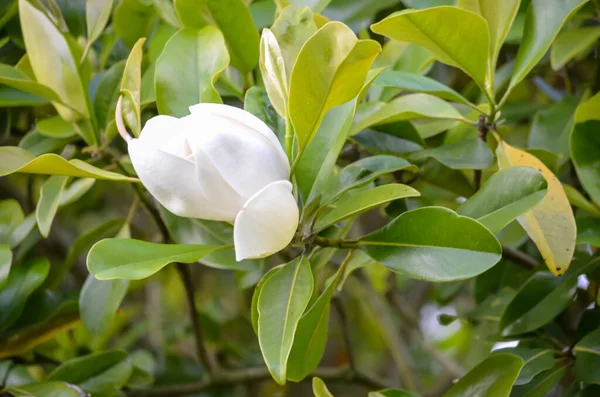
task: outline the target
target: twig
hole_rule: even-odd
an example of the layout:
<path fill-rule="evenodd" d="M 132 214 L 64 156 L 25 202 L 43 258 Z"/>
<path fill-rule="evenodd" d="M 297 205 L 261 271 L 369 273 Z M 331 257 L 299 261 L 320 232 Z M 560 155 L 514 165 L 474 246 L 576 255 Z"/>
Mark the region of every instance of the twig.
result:
<path fill-rule="evenodd" d="M 184 285 L 186 296 L 188 303 L 190 320 L 191 319 L 194 332 L 197 355 L 199 359 L 202 363 L 207 373 L 211 376 L 215 374 L 217 366 L 214 358 L 210 355 L 205 346 L 203 333 L 199 319 L 198 313 L 195 302 L 194 289 L 190 271 L 186 265 L 182 263 L 177 263 L 176 267 Z"/>
<path fill-rule="evenodd" d="M 132 390 L 126 394 L 130 397 L 161 397 L 165 396 L 174 397 L 203 393 L 221 387 L 234 386 L 238 384 L 265 381 L 271 378 L 269 371 L 265 368 L 249 368 L 219 373 L 212 378 L 199 382 L 181 385 L 160 387 L 152 389 L 140 390 Z M 326 382 L 334 383 L 339 382 L 352 383 L 364 386 L 365 388 L 377 390 L 388 388 L 389 386 L 377 378 L 361 373 L 357 373 L 348 368 L 335 368 L 327 367 L 316 370 L 306 378 L 318 377 L 322 379 Z"/>
<path fill-rule="evenodd" d="M 538 266 L 538 261 L 532 257 L 522 252 L 509 247 L 503 246 L 502 248 L 503 250 L 502 255 L 504 259 L 508 260 L 517 264 L 524 268 L 528 269 L 532 269 Z"/>
<path fill-rule="evenodd" d="M 350 334 L 350 328 L 345 310 L 340 298 L 336 296 L 332 301 L 333 306 L 339 318 L 345 347 L 348 360 L 349 366 L 351 370 L 356 372 L 356 363 L 352 346 Z"/>

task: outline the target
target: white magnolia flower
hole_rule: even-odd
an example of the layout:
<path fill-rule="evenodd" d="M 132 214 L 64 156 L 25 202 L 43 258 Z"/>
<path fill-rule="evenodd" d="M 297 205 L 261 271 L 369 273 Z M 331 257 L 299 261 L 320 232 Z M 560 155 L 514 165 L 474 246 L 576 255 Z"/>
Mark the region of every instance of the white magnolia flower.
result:
<path fill-rule="evenodd" d="M 265 257 L 286 247 L 292 239 L 298 225 L 298 208 L 292 192 L 292 185 L 289 181 L 290 167 L 287 157 L 275 135 L 266 124 L 252 114 L 241 109 L 225 105 L 204 103 L 190 107 L 191 114 L 182 118 L 160 115 L 149 120 L 145 125 L 139 138 L 128 140 L 129 154 L 134 168 L 144 186 L 168 210 L 178 216 L 230 222 L 234 224 L 234 241 L 237 260 Z"/>

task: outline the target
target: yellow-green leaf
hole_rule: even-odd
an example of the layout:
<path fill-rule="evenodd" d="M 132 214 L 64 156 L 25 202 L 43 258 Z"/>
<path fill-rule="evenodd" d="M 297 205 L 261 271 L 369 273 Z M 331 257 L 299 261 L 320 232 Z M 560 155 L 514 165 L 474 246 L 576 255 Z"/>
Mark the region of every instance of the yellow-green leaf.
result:
<path fill-rule="evenodd" d="M 519 222 L 527 232 L 536 245 L 550 271 L 556 275 L 561 275 L 568 269 L 574 252 L 576 237 L 576 226 L 573 211 L 570 205 L 565 192 L 558 178 L 536 157 L 526 152 L 513 147 L 504 142 L 500 141 L 496 152 L 500 169 L 504 169 L 517 166 L 530 166 L 540 171 L 548 183 L 548 191 L 546 196 L 535 208 L 518 218 Z"/>
<path fill-rule="evenodd" d="M 145 42 L 146 38 L 140 38 L 135 44 L 132 49 L 127 60 L 123 74 L 120 91 L 123 96 L 122 116 L 129 127 L 137 138 L 140 134 L 141 130 L 140 109 L 141 73 L 141 65 L 143 53 L 143 46 Z"/>

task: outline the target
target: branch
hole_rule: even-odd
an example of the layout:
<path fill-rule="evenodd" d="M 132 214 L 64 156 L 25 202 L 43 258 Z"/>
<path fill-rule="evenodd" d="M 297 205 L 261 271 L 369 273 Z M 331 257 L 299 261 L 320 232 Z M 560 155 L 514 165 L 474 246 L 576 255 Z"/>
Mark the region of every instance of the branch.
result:
<path fill-rule="evenodd" d="M 538 266 L 538 261 L 534 258 L 518 250 L 509 247 L 503 246 L 502 249 L 502 255 L 504 259 L 508 260 L 517 264 L 524 268 L 528 269 L 532 269 Z"/>
<path fill-rule="evenodd" d="M 264 381 L 272 378 L 267 368 L 261 367 L 259 368 L 249 368 L 220 373 L 209 379 L 199 382 L 181 385 L 160 387 L 152 389 L 140 390 L 133 390 L 128 392 L 126 396 L 133 397 L 160 397 L 167 396 L 171 397 L 186 396 L 192 394 L 197 394 L 213 390 L 222 387 L 229 387 L 239 384 Z M 329 367 L 316 370 L 306 378 L 318 377 L 329 383 L 334 383 L 338 382 L 351 383 L 363 386 L 366 388 L 378 390 L 390 387 L 378 379 L 362 373 L 355 372 L 348 368 L 336 368 Z"/>

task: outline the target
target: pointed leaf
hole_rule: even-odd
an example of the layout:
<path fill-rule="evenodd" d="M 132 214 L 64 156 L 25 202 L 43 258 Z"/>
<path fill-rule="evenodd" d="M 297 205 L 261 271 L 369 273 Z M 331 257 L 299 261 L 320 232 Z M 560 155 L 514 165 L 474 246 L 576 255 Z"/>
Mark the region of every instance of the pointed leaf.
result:
<path fill-rule="evenodd" d="M 571 154 L 577 175 L 583 187 L 590 197 L 596 204 L 600 204 L 600 156 L 598 156 L 600 148 L 600 121 L 596 120 L 591 120 L 576 125 L 571 135 L 570 140 Z"/>
<path fill-rule="evenodd" d="M 193 263 L 212 252 L 224 248 L 224 246 L 192 245 L 166 244 L 156 244 L 139 240 L 117 238 L 101 240 L 92 247 L 87 257 L 87 264 L 89 271 L 95 275 L 99 280 L 122 279 L 136 280 L 145 278 L 150 276 L 171 262 Z"/>
<path fill-rule="evenodd" d="M 600 384 L 600 329 L 596 329 L 587 335 L 577 343 L 573 349 L 573 353 L 575 354 L 575 373 L 577 380 L 588 383 Z"/>
<path fill-rule="evenodd" d="M 122 280 L 118 279 L 112 280 L 98 280 L 91 273 L 87 278 L 81 290 L 79 301 L 80 312 L 83 323 L 87 330 L 95 334 L 102 334 L 108 330 L 127 291 L 129 284 L 129 280 Z"/>
<path fill-rule="evenodd" d="M 0 83 L 17 89 L 25 92 L 30 93 L 60 104 L 64 104 L 64 103 L 60 96 L 51 88 L 32 80 L 16 68 L 5 64 L 0 64 Z"/>
<path fill-rule="evenodd" d="M 60 198 L 68 180 L 68 176 L 61 176 L 55 175 L 47 179 L 42 186 L 40 190 L 40 197 L 36 207 L 36 218 L 40 232 L 46 239 L 48 237 L 52 223 L 58 209 Z"/>
<path fill-rule="evenodd" d="M 469 139 L 460 141 L 455 143 L 447 144 L 434 148 L 426 149 L 412 153 L 408 158 L 412 161 L 421 160 L 429 157 L 435 159 L 447 167 L 454 169 L 485 169 L 491 166 L 493 162 L 493 155 L 486 143 L 479 139 Z"/>
<path fill-rule="evenodd" d="M 313 390 L 315 397 L 334 397 L 329 391 L 326 386 L 324 382 L 319 378 L 315 377 L 312 382 Z"/>
<path fill-rule="evenodd" d="M 145 42 L 146 38 L 140 38 L 133 47 L 126 62 L 121 83 L 120 91 L 123 96 L 123 103 L 122 107 L 123 113 L 123 118 L 136 137 L 138 137 L 141 131 L 140 110 L 141 74 L 141 67 L 143 52 L 143 46 Z"/>
<path fill-rule="evenodd" d="M 269 29 L 264 29 L 262 33 L 260 44 L 260 53 L 259 64 L 264 84 L 270 101 L 277 112 L 284 120 L 287 116 L 288 90 L 288 80 L 286 75 L 284 59 L 280 48 L 276 38 Z"/>
<path fill-rule="evenodd" d="M 582 103 L 578 107 L 575 114 L 575 123 L 582 123 L 591 120 L 600 120 L 600 115 L 597 111 L 598 107 L 600 107 L 600 92 L 594 95 L 593 97 Z"/>
<path fill-rule="evenodd" d="M 434 281 L 449 281 L 469 278 L 484 272 L 496 264 L 501 258 L 501 246 L 494 236 L 483 226 L 473 219 L 461 216 L 446 208 L 440 207 L 425 207 L 405 212 L 383 228 L 360 239 L 357 245 L 372 258 L 386 266 L 391 270 L 413 278 Z"/>
<path fill-rule="evenodd" d="M 507 353 L 519 356 L 524 360 L 524 365 L 519 374 L 519 376 L 514 385 L 522 385 L 531 382 L 533 378 L 542 372 L 551 369 L 554 365 L 554 352 L 550 349 L 540 349 L 522 348 L 518 347 L 516 348 L 507 348 L 494 351 L 494 354 L 500 354 Z"/>
<path fill-rule="evenodd" d="M 590 49 L 597 41 L 600 37 L 600 28 L 596 27 L 583 27 L 585 28 L 574 29 L 562 32 L 558 35 L 552 46 L 550 59 L 552 68 L 553 70 L 557 71 L 564 67 L 569 62 L 574 59 L 579 55 Z"/>
<path fill-rule="evenodd" d="M 100 37 L 109 19 L 111 13 L 114 0 L 86 0 L 86 18 L 87 32 L 88 46 L 89 46 Z"/>

